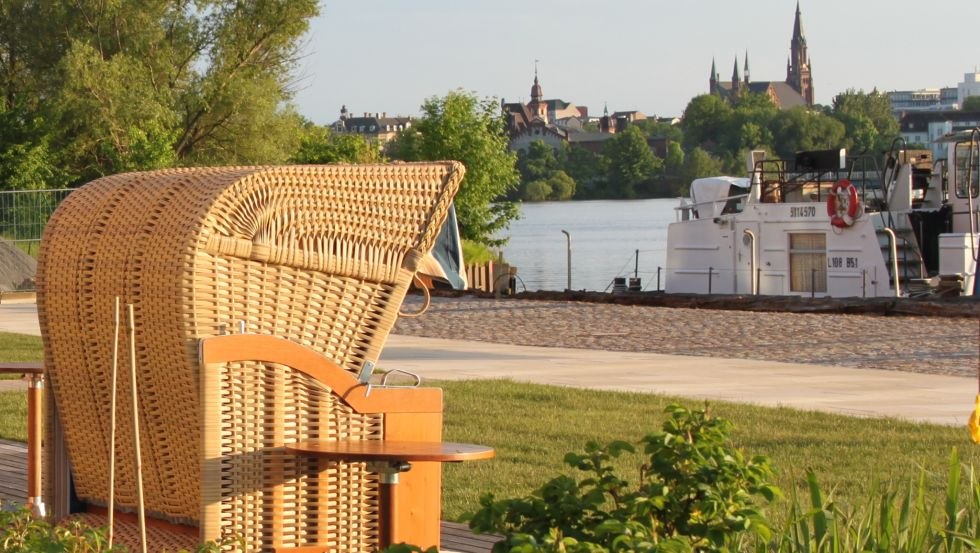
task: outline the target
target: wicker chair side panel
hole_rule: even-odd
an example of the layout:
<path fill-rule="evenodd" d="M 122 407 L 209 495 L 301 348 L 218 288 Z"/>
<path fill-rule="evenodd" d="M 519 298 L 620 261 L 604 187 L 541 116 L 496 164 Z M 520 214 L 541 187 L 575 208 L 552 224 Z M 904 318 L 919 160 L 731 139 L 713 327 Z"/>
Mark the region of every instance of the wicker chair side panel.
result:
<path fill-rule="evenodd" d="M 220 536 L 242 541 L 245 551 L 267 551 L 274 547 L 312 545 L 329 546 L 331 550 L 368 552 L 376 549 L 379 529 L 377 476 L 367 471 L 364 463 L 335 463 L 300 457 L 284 452 L 285 444 L 307 439 L 382 439 L 384 422 L 380 415 L 356 414 L 328 389 L 299 371 L 280 365 L 260 363 L 233 363 L 220 366 L 218 378 L 222 385 L 215 390 L 216 396 L 206 400 L 220 406 L 216 412 L 218 420 L 205 427 L 217 429 L 220 446 L 216 470 L 208 475 L 216 481 L 205 483 L 205 488 L 219 495 L 206 501 L 217 500 L 220 504 Z"/>
<path fill-rule="evenodd" d="M 263 263 L 242 258 L 213 255 L 200 250 L 194 255 L 193 272 L 187 274 L 186 288 L 189 292 L 186 317 L 194 337 L 212 336 L 228 332 L 240 332 L 243 326 L 247 333 L 278 336 L 308 347 L 322 354 L 356 375 L 366 360 L 375 361 L 383 342 L 397 317 L 397 310 L 412 274 L 404 271 L 396 285 L 364 281 L 293 267 Z"/>
<path fill-rule="evenodd" d="M 144 492 L 148 511 L 176 521 L 195 521 L 199 504 L 194 487 L 198 466 L 196 353 L 182 334 L 181 275 L 193 242 L 192 214 L 202 221 L 214 194 L 196 184 L 188 170 L 161 174 L 136 173 L 101 179 L 73 193 L 56 213 L 46 231 L 39 277 L 39 311 L 48 370 L 65 436 L 77 494 L 85 500 L 98 505 L 107 505 L 112 395 L 112 363 L 115 337 L 114 298 L 135 305 L 137 373 Z M 136 479 L 129 351 L 124 322 L 121 326 L 118 354 L 115 487 L 117 504 L 126 510 L 136 506 Z"/>
<path fill-rule="evenodd" d="M 200 544 L 200 540 L 190 534 L 172 531 L 151 524 L 146 527 L 147 543 L 147 551 L 154 552 L 192 551 Z M 142 551 L 142 541 L 140 527 L 136 522 L 125 520 L 120 520 L 116 518 L 113 524 L 114 543 L 125 547 L 127 551 Z M 105 528 L 108 524 L 107 516 L 101 514 L 85 513 L 72 514 L 71 520 L 76 520 L 89 527 L 98 528 Z"/>

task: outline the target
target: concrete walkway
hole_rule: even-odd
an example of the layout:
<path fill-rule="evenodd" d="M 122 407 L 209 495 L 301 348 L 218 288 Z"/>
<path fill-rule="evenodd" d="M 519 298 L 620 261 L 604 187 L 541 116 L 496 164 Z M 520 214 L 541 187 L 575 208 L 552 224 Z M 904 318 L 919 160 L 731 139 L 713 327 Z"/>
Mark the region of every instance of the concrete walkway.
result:
<path fill-rule="evenodd" d="M 951 425 L 964 424 L 973 408 L 977 385 L 973 378 L 807 364 L 796 364 L 758 360 L 732 359 L 575 349 L 516 346 L 489 343 L 400 336 L 396 335 L 389 339 L 379 364 L 380 368 L 408 370 L 428 379 L 450 380 L 504 378 L 528 382 L 597 389 L 652 393 L 832 412 L 855 416 L 872 417 L 884 416 Z"/>
<path fill-rule="evenodd" d="M 37 316 L 37 308 L 33 299 L 19 299 L 3 298 L 0 302 L 0 332 L 7 332 L 40 336 L 40 331 Z"/>
<path fill-rule="evenodd" d="M 963 425 L 973 408 L 977 385 L 975 378 L 742 359 L 732 359 L 578 349 L 519 346 L 471 341 L 448 340 L 392 335 L 378 365 L 385 369 L 400 369 L 415 373 L 428 380 L 507 378 L 520 381 L 587 388 L 652 393 L 824 411 L 867 417 L 884 416 L 951 425 Z M 35 303 L 4 301 L 0 306 L 0 331 L 39 335 Z"/>

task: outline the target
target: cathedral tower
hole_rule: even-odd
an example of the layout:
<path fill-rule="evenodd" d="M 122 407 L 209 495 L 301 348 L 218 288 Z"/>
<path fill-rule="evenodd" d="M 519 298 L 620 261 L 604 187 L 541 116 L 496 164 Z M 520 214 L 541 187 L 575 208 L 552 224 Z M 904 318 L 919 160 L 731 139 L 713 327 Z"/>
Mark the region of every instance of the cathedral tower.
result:
<path fill-rule="evenodd" d="M 715 94 L 718 92 L 719 78 L 716 68 L 715 58 L 712 59 L 711 73 L 709 79 L 709 94 Z"/>
<path fill-rule="evenodd" d="M 739 70 L 737 57 L 736 55 L 734 62 L 733 71 L 731 79 L 731 92 L 734 97 L 738 97 L 741 92 L 742 88 L 742 84 L 741 79 L 739 75 Z"/>
<path fill-rule="evenodd" d="M 807 46 L 802 27 L 799 2 L 797 2 L 791 46 L 790 58 L 787 63 L 787 73 L 786 82 L 799 93 L 810 107 L 814 104 L 814 95 L 810 61 L 807 51 Z"/>

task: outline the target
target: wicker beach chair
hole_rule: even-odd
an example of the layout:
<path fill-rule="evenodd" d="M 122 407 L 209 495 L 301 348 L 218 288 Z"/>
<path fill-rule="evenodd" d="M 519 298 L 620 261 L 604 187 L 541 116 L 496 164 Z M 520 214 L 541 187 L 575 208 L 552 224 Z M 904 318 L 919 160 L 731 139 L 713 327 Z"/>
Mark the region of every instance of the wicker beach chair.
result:
<path fill-rule="evenodd" d="M 378 478 L 362 464 L 299 458 L 285 453 L 283 445 L 306 439 L 375 439 L 440 440 L 441 396 L 437 389 L 375 390 L 371 407 L 360 411 L 315 373 L 268 361 L 216 363 L 204 368 L 199 360 L 201 339 L 226 334 L 276 336 L 318 353 L 343 382 L 358 382 L 378 358 L 421 258 L 432 247 L 464 171 L 458 162 L 364 166 L 309 166 L 176 169 L 102 177 L 70 195 L 47 225 L 38 268 L 38 306 L 49 386 L 46 418 L 45 499 L 55 517 L 73 516 L 104 525 L 108 503 L 115 298 L 133 305 L 141 469 L 152 551 L 171 550 L 221 538 L 239 540 L 231 549 L 246 551 L 373 551 L 378 542 Z M 120 342 L 114 483 L 116 511 L 136 512 L 138 493 L 128 356 L 124 326 Z M 421 463 L 404 476 L 401 509 L 420 546 L 438 545 L 439 468 Z M 138 535 L 130 518 L 120 513 L 113 528 L 118 541 L 134 547 Z"/>

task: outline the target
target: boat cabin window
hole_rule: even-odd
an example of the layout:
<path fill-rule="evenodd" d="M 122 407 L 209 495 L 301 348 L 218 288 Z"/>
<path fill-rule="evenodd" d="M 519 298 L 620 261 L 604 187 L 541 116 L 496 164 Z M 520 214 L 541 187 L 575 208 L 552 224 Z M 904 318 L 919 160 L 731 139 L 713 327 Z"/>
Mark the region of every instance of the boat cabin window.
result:
<path fill-rule="evenodd" d="M 977 198 L 980 194 L 980 158 L 980 145 L 975 142 L 961 142 L 956 144 L 955 157 L 955 192 L 958 198 L 972 197 Z"/>
<path fill-rule="evenodd" d="M 795 292 L 827 292 L 827 284 L 826 233 L 790 233 L 789 237 L 790 243 L 790 291 Z"/>

